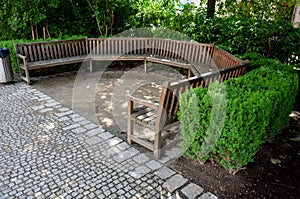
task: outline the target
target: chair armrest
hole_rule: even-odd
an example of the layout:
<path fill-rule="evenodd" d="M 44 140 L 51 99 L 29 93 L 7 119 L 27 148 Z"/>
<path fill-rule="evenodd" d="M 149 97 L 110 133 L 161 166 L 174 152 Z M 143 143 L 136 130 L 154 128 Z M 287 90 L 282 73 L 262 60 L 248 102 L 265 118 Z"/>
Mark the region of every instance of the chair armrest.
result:
<path fill-rule="evenodd" d="M 17 59 L 18 58 L 22 58 L 21 59 L 25 60 L 27 57 L 20 54 L 16 54 Z"/>
<path fill-rule="evenodd" d="M 148 100 L 143 99 L 131 96 L 132 95 L 126 95 L 127 100 L 132 102 L 135 103 L 149 107 L 149 108 L 158 109 L 159 105 L 159 103 Z"/>

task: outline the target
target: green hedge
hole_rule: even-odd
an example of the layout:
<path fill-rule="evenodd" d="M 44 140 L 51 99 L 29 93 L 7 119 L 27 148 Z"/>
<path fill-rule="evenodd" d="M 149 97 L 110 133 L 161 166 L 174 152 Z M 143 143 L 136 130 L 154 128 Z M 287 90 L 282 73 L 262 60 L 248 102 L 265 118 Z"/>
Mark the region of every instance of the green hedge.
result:
<path fill-rule="evenodd" d="M 249 63 L 253 67 L 260 65 L 261 67 L 257 68 L 238 78 L 231 79 L 223 83 L 212 83 L 209 88 L 198 88 L 190 90 L 181 95 L 180 102 L 179 119 L 181 123 L 181 132 L 183 139 L 183 146 L 186 155 L 196 158 L 203 162 L 210 158 L 215 160 L 232 173 L 234 173 L 243 168 L 249 162 L 253 161 L 253 158 L 260 147 L 266 140 L 274 138 L 289 121 L 289 115 L 293 107 L 294 102 L 298 89 L 298 74 L 288 65 L 282 64 L 278 61 L 267 59 L 258 59 Z"/>
<path fill-rule="evenodd" d="M 65 37 L 55 38 L 44 40 L 41 39 L 37 40 L 15 40 L 1 41 L 0 39 L 0 47 L 3 48 L 8 48 L 10 50 L 10 54 L 11 62 L 14 73 L 18 74 L 18 68 L 17 64 L 16 55 L 14 47 L 14 42 L 19 43 L 35 42 L 40 41 L 50 41 L 55 40 L 68 39 L 72 39 L 83 38 L 86 36 L 78 35 L 74 35 L 76 36 L 69 37 Z"/>
<path fill-rule="evenodd" d="M 300 59 L 298 58 L 300 54 L 299 42 L 300 38 L 300 28 L 294 28 L 292 24 L 285 21 L 266 20 L 262 20 L 250 18 L 226 17 L 215 17 L 210 19 L 206 19 L 201 11 L 197 11 L 191 14 L 190 10 L 187 10 L 185 15 L 180 15 L 171 22 L 169 28 L 184 33 L 200 43 L 214 43 L 232 54 L 236 54 L 240 55 L 246 53 L 255 52 L 261 54 L 265 57 L 279 60 L 283 63 L 296 64 L 300 64 Z"/>

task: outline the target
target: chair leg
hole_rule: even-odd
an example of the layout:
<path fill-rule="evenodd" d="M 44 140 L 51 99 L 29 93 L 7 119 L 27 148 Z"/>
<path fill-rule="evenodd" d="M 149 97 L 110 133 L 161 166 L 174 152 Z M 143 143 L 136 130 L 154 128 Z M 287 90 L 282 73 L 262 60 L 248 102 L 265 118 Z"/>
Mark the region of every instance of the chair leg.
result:
<path fill-rule="evenodd" d="M 161 131 L 155 131 L 154 146 L 154 155 L 155 159 L 159 159 L 160 158 L 161 148 Z"/>
<path fill-rule="evenodd" d="M 25 72 L 26 79 L 28 86 L 30 83 L 30 77 L 28 69 L 26 67 Z"/>
<path fill-rule="evenodd" d="M 131 136 L 133 132 L 133 123 L 131 119 L 129 117 L 128 122 L 127 136 L 127 140 L 128 144 L 131 144 Z"/>
<path fill-rule="evenodd" d="M 93 71 L 93 62 L 91 58 L 89 61 L 89 69 L 92 74 Z"/>
<path fill-rule="evenodd" d="M 128 119 L 127 128 L 128 128 L 127 131 L 127 140 L 128 144 L 131 144 L 131 136 L 133 133 L 133 121 L 131 119 L 131 115 L 133 111 L 133 102 L 130 100 L 128 100 L 128 108 L 127 121 Z"/>

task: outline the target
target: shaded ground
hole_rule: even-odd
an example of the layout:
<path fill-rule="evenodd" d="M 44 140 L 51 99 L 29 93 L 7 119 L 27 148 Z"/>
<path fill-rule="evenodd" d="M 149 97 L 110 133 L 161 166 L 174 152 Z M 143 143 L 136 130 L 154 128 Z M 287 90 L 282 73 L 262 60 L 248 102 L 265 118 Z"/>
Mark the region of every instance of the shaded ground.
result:
<path fill-rule="evenodd" d="M 300 129 L 300 119 L 296 120 L 291 118 L 290 126 L 287 128 L 271 143 L 264 144 L 262 148 L 255 157 L 255 162 L 248 165 L 246 169 L 239 172 L 235 175 L 230 175 L 221 167 L 216 164 L 208 163 L 202 166 L 196 161 L 189 158 L 182 157 L 175 161 L 171 166 L 185 177 L 200 185 L 221 198 L 300 198 L 299 190 L 300 172 L 299 170 L 300 166 L 300 143 L 289 139 L 299 135 Z M 116 104 L 122 107 L 116 111 L 122 114 L 114 116 L 114 106 L 111 100 L 113 93 L 124 96 L 124 93 L 118 93 L 127 89 L 121 85 L 133 86 L 129 83 L 131 79 L 128 75 L 123 82 L 120 80 L 124 79 L 125 71 L 118 68 L 112 68 L 103 73 L 96 88 L 96 96 L 95 111 L 99 125 L 125 140 L 127 135 L 124 133 L 123 124 L 116 125 L 116 121 L 118 117 L 123 118 L 125 113 L 122 108 L 126 109 L 125 100 Z M 72 108 L 72 89 L 76 75 L 76 73 L 68 73 L 54 77 L 45 77 L 41 78 L 33 86 L 44 92 L 65 105 Z M 144 85 L 144 90 L 142 94 L 146 98 L 150 96 L 159 96 L 158 89 L 156 85 L 171 77 L 166 76 L 167 73 L 163 73 L 162 79 L 157 79 L 156 84 Z M 92 120 L 89 101 L 86 96 L 79 96 L 80 100 L 87 101 L 84 103 L 80 103 L 83 115 Z M 96 72 L 83 77 L 83 79 L 97 78 L 100 72 Z M 300 112 L 300 95 L 298 95 L 294 111 Z M 81 88 L 87 91 L 92 88 L 87 80 Z M 170 134 L 175 135 L 178 130 L 171 130 Z M 271 158 L 276 161 L 281 163 L 274 164 L 271 162 Z M 140 90 L 136 90 L 135 94 L 140 95 Z M 146 150 L 141 147 L 136 146 L 140 150 Z"/>

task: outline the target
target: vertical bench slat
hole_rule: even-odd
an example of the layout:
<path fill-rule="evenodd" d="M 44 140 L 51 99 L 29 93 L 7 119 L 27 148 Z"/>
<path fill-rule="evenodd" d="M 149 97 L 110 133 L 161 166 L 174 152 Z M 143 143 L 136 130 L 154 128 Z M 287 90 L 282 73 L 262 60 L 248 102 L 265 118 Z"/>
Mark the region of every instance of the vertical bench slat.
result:
<path fill-rule="evenodd" d="M 173 59 L 177 59 L 178 53 L 178 43 L 179 42 L 175 41 L 173 43 L 173 56 L 172 57 Z"/>
<path fill-rule="evenodd" d="M 46 49 L 45 50 L 45 46 L 42 42 L 41 47 L 41 54 L 42 60 L 47 60 Z"/>
<path fill-rule="evenodd" d="M 66 57 L 69 57 L 70 56 L 68 48 L 68 44 L 66 43 L 61 44 L 63 45 L 64 52 Z"/>
<path fill-rule="evenodd" d="M 138 53 L 137 43 L 136 39 L 133 39 L 133 55 L 137 55 Z"/>
<path fill-rule="evenodd" d="M 80 40 L 78 43 L 79 53 L 80 57 L 82 55 L 84 55 L 82 51 L 82 49 L 85 47 L 82 46 L 82 42 Z"/>
<path fill-rule="evenodd" d="M 72 56 L 76 56 L 75 42 L 71 42 L 72 54 Z"/>
<path fill-rule="evenodd" d="M 62 54 L 62 50 L 61 47 L 60 42 L 56 44 L 57 48 L 58 56 L 58 58 L 63 58 Z"/>
<path fill-rule="evenodd" d="M 30 59 L 29 60 L 30 62 L 34 62 L 34 57 L 32 51 L 32 46 L 28 46 L 29 57 Z"/>
<path fill-rule="evenodd" d="M 23 46 L 24 54 L 28 55 L 27 56 L 28 61 L 30 61 L 30 56 L 28 56 L 29 53 L 27 52 L 29 52 L 27 48 L 27 46 Z"/>
<path fill-rule="evenodd" d="M 41 44 L 39 44 L 37 45 L 38 59 L 40 61 L 44 60 L 43 59 L 41 52 Z"/>
<path fill-rule="evenodd" d="M 37 45 L 33 45 L 32 48 L 33 46 L 33 51 L 34 61 L 39 61 L 38 53 L 37 49 Z"/>
<path fill-rule="evenodd" d="M 60 46 L 62 57 L 63 58 L 67 57 L 65 50 L 65 46 L 64 43 L 60 43 Z"/>
<path fill-rule="evenodd" d="M 70 43 L 66 43 L 67 47 L 67 49 L 69 56 L 73 56 L 71 44 Z"/>
<path fill-rule="evenodd" d="M 55 42 L 52 46 L 53 46 L 54 56 L 56 60 L 58 57 L 57 46 Z"/>
<path fill-rule="evenodd" d="M 54 50 L 53 51 L 53 46 L 51 43 L 48 47 L 50 52 L 50 59 L 55 59 Z"/>
<path fill-rule="evenodd" d="M 194 52 L 194 47 L 195 45 L 191 43 L 189 46 L 190 50 L 189 51 L 188 60 L 189 62 L 193 62 Z"/>
<path fill-rule="evenodd" d="M 78 56 L 80 55 L 78 46 L 78 42 L 76 40 L 74 43 L 75 51 L 75 55 Z"/>
<path fill-rule="evenodd" d="M 122 49 L 121 54 L 124 55 L 126 51 L 126 46 L 125 45 L 126 43 L 124 39 L 123 38 L 121 44 L 122 42 Z"/>

